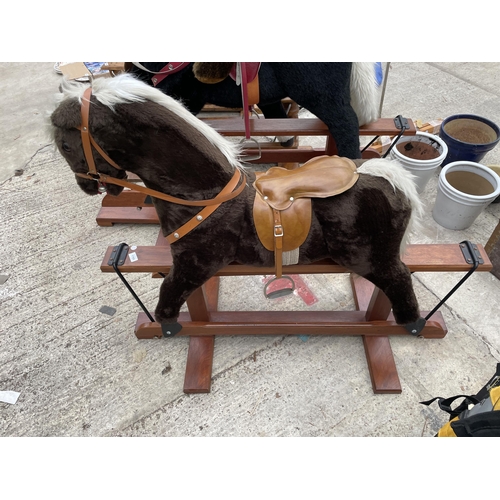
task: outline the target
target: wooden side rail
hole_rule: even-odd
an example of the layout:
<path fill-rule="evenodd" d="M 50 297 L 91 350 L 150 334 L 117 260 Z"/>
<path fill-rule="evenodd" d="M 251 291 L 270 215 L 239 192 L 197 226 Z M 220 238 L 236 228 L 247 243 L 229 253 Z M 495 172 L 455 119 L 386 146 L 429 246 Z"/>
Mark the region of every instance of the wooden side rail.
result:
<path fill-rule="evenodd" d="M 267 136 L 325 136 L 327 139 L 325 148 L 314 148 L 309 146 L 284 148 L 277 143 L 261 143 L 261 149 L 262 158 L 250 163 L 289 163 L 294 164 L 303 163 L 314 157 L 322 155 L 333 155 L 337 154 L 336 144 L 327 127 L 322 121 L 316 118 L 261 119 L 257 118 L 251 118 L 250 125 L 252 137 Z M 116 223 L 158 224 L 158 218 L 152 205 L 145 202 L 146 196 L 136 191 L 130 190 L 125 190 L 117 197 L 105 196 L 100 210 L 96 219 L 98 226 L 111 226 Z M 245 137 L 245 131 L 244 120 L 240 118 L 227 118 L 223 119 L 203 119 L 208 124 L 224 136 L 233 137 Z M 393 119 L 382 118 L 372 123 L 359 128 L 359 136 L 371 136 L 384 135 L 393 136 L 399 133 Z M 404 131 L 404 135 L 416 135 L 416 129 L 412 120 L 408 119 L 409 129 Z M 367 159 L 381 156 L 375 150 L 367 150 L 362 157 Z M 243 153 L 255 154 L 255 149 L 247 149 Z"/>
<path fill-rule="evenodd" d="M 402 389 L 389 340 L 389 335 L 410 335 L 403 327 L 395 323 L 387 297 L 371 283 L 357 275 L 351 274 L 351 283 L 356 311 L 251 311 L 218 311 L 218 290 L 220 276 L 233 276 L 273 274 L 275 269 L 230 264 L 196 291 L 187 300 L 188 312 L 181 313 L 179 319 L 182 329 L 178 335 L 190 336 L 190 340 L 184 386 L 184 393 L 205 393 L 210 391 L 215 335 L 289 335 L 307 334 L 318 335 L 361 335 L 373 388 L 374 393 L 400 393 Z M 459 244 L 411 245 L 407 248 L 404 260 L 412 272 L 469 272 L 472 264 L 466 261 Z M 129 256 L 133 252 L 129 249 L 123 264 L 119 266 L 120 272 L 168 273 L 172 264 L 170 248 L 164 239 L 159 238 L 157 247 L 141 246 L 134 248 L 134 258 L 132 263 Z M 340 273 L 348 272 L 345 268 L 328 259 L 306 265 L 284 266 L 283 273 L 292 274 Z M 134 331 L 138 339 L 149 339 L 163 337 L 160 325 L 149 320 L 145 313 L 139 313 Z M 441 312 L 436 312 L 428 320 L 420 336 L 427 338 L 442 338 L 448 333 Z M 482 245 L 475 245 L 483 262 L 475 271 L 490 271 L 493 267 Z M 115 272 L 109 261 L 114 247 L 108 247 L 101 265 L 101 272 Z M 421 314 L 424 318 L 428 313 L 421 310 Z"/>
<path fill-rule="evenodd" d="M 466 262 L 458 244 L 423 244 L 408 246 L 403 259 L 404 263 L 408 266 L 411 272 L 467 272 L 472 265 Z M 168 274 L 172 265 L 172 258 L 169 245 L 163 246 L 137 246 L 133 251 L 138 259 L 131 262 L 128 257 L 123 265 L 119 266 L 119 270 L 123 273 L 136 273 L 147 272 Z M 329 259 L 324 259 L 314 263 L 303 265 L 282 266 L 284 274 L 294 274 L 305 273 L 304 269 L 307 269 L 307 274 L 333 273 L 349 273 L 346 268 Z M 255 267 L 234 263 L 218 272 L 216 276 L 270 275 L 274 274 L 274 267 Z M 477 271 L 488 271 L 492 270 L 492 265 L 482 245 L 477 245 L 484 263 L 479 265 Z M 108 247 L 101 265 L 101 272 L 114 272 L 113 268 L 108 263 L 113 247 Z"/>
<path fill-rule="evenodd" d="M 250 134 L 257 136 L 282 135 L 307 136 L 325 136 L 329 135 L 328 127 L 318 118 L 280 119 L 266 119 L 252 118 L 250 121 Z M 228 118 L 223 120 L 215 119 L 204 119 L 203 121 L 211 126 L 224 136 L 245 136 L 245 131 L 244 120 L 237 118 Z M 359 127 L 359 136 L 368 136 L 387 135 L 392 136 L 396 135 L 401 131 L 395 126 L 393 118 L 381 118 L 369 124 Z M 408 118 L 409 129 L 405 130 L 404 135 L 415 135 L 416 129 L 412 120 Z"/>
<path fill-rule="evenodd" d="M 289 148 L 281 148 L 278 143 L 272 143 L 266 147 L 265 142 L 262 147 L 261 158 L 250 163 L 294 162 L 303 163 L 314 157 L 321 155 L 337 155 L 337 146 L 326 125 L 317 118 L 283 119 L 265 119 L 251 118 L 250 123 L 250 133 L 251 137 L 268 136 L 326 136 L 326 146 L 322 148 L 303 147 Z M 218 120 L 208 119 L 203 121 L 218 131 L 221 135 L 229 137 L 245 137 L 244 120 L 236 118 L 229 118 L 224 120 Z M 398 135 L 400 131 L 396 126 L 393 119 L 381 118 L 374 122 L 359 128 L 359 136 L 377 136 L 382 135 L 393 136 Z M 403 135 L 416 135 L 416 129 L 412 120 L 408 120 L 409 128 L 405 130 Z M 379 157 L 378 153 L 370 150 L 363 154 L 364 158 Z M 256 150 L 243 150 L 251 154 Z"/>

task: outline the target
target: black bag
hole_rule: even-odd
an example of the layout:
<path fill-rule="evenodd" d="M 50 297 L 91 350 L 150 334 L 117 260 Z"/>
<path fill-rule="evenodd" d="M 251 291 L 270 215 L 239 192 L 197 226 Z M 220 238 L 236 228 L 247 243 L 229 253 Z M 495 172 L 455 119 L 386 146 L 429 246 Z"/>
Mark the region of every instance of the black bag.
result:
<path fill-rule="evenodd" d="M 438 399 L 438 406 L 450 415 L 450 421 L 441 428 L 435 437 L 500 437 L 500 363 L 498 363 L 495 375 L 490 380 L 477 394 L 473 396 L 459 395 L 448 398 L 437 397 L 421 403 L 428 406 Z M 451 408 L 451 404 L 459 398 L 464 398 L 461 404 L 454 409 Z"/>

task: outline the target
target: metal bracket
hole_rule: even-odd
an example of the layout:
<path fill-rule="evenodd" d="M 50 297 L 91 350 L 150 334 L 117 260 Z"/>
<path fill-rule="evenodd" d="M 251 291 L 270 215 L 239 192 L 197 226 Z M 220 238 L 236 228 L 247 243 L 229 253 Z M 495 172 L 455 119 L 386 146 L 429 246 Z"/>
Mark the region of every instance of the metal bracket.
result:
<path fill-rule="evenodd" d="M 394 120 L 395 127 L 400 130 L 400 131 L 397 137 L 392 142 L 390 146 L 386 152 L 383 156 L 383 158 L 386 158 L 389 154 L 392 149 L 403 135 L 405 130 L 409 130 L 410 128 L 408 121 L 408 120 L 401 115 L 398 115 Z"/>
<path fill-rule="evenodd" d="M 404 325 L 404 327 L 408 332 L 414 336 L 418 336 L 425 326 L 427 320 L 421 317 L 419 318 L 418 318 L 416 322 L 409 324 Z"/>
<path fill-rule="evenodd" d="M 170 324 L 162 324 L 161 326 L 163 337 L 167 338 L 170 337 L 174 336 L 182 330 L 182 325 L 178 323 L 174 323 Z"/>
<path fill-rule="evenodd" d="M 410 126 L 407 119 L 402 116 L 403 115 L 399 115 L 395 118 L 394 119 L 394 123 L 396 127 L 400 130 L 409 130 Z"/>
<path fill-rule="evenodd" d="M 156 322 L 132 288 L 118 268 L 119 265 L 123 265 L 128 254 L 129 247 L 126 243 L 122 243 L 119 245 L 114 247 L 109 260 L 108 265 L 112 266 L 114 270 L 126 287 L 148 317 L 152 323 Z"/>
<path fill-rule="evenodd" d="M 459 245 L 463 255 L 466 262 L 472 264 L 471 268 L 463 278 L 453 288 L 438 304 L 433 310 L 429 312 L 425 319 L 427 320 L 443 305 L 474 272 L 476 270 L 480 263 L 484 263 L 484 261 L 481 257 L 477 245 L 472 244 L 469 240 L 461 241 Z"/>
<path fill-rule="evenodd" d="M 123 243 L 118 246 L 114 247 L 108 261 L 108 266 L 114 266 L 115 264 L 119 266 L 123 265 L 128 254 L 129 246 L 125 243 Z"/>
<path fill-rule="evenodd" d="M 477 245 L 471 243 L 466 241 L 460 243 L 460 248 L 465 259 L 467 263 L 472 264 L 477 260 L 477 264 L 484 264 L 484 260 L 482 258 Z M 466 244 L 469 243 L 469 245 Z"/>

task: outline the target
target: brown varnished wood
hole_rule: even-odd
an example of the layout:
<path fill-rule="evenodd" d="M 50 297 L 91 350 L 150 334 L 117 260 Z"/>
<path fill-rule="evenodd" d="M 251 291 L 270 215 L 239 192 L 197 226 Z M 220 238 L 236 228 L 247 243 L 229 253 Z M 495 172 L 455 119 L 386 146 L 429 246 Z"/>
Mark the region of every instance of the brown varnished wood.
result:
<path fill-rule="evenodd" d="M 389 339 L 390 335 L 405 335 L 417 342 L 404 328 L 396 323 L 390 309 L 390 304 L 385 295 L 366 280 L 356 275 L 350 275 L 356 311 L 221 311 L 217 311 L 219 276 L 272 274 L 273 269 L 255 268 L 234 264 L 227 267 L 188 298 L 188 311 L 180 314 L 179 319 L 182 329 L 178 336 L 190 336 L 184 387 L 186 393 L 205 393 L 210 391 L 215 335 L 362 335 L 373 391 L 377 393 L 401 393 L 401 387 Z M 467 271 L 471 266 L 465 262 L 458 244 L 450 245 L 410 245 L 403 259 L 411 271 Z M 172 262 L 170 248 L 160 233 L 155 247 L 138 247 L 135 251 L 139 259 L 133 263 L 127 262 L 120 268 L 122 272 L 168 272 Z M 290 274 L 302 274 L 348 272 L 346 269 L 330 260 L 325 260 L 320 263 L 285 267 Z M 148 339 L 162 336 L 160 324 L 150 322 L 145 313 L 139 313 L 135 330 L 137 338 Z M 437 311 L 427 323 L 420 335 L 425 338 L 442 338 L 448 333 L 442 314 Z M 482 246 L 477 245 L 485 263 L 479 266 L 478 271 L 491 270 L 492 266 Z M 104 272 L 113 272 L 112 268 L 107 263 L 112 247 L 109 247 L 101 267 Z M 421 315 L 426 316 L 428 312 L 422 311 Z"/>
<path fill-rule="evenodd" d="M 412 272 L 448 272 L 469 271 L 470 265 L 465 262 L 458 244 L 419 244 L 408 246 L 403 260 Z M 132 262 L 127 258 L 120 270 L 125 273 L 134 272 L 155 272 L 168 273 L 172 264 L 172 259 L 169 245 L 163 246 L 138 246 L 134 251 L 138 257 L 138 261 Z M 330 259 L 324 259 L 314 263 L 301 265 L 284 266 L 284 270 L 289 274 L 345 273 L 349 271 L 344 267 L 334 262 Z M 255 267 L 235 263 L 228 266 L 216 274 L 220 276 L 264 275 L 274 273 L 274 267 Z M 479 265 L 477 271 L 491 271 L 493 267 L 482 245 L 476 245 L 485 263 Z M 101 272 L 114 272 L 113 267 L 107 264 L 113 247 L 108 247 L 101 265 Z"/>
<path fill-rule="evenodd" d="M 485 250 L 490 258 L 493 265 L 491 272 L 496 278 L 500 279 L 500 221 L 494 230 L 485 246 Z"/>
<path fill-rule="evenodd" d="M 150 206 L 140 207 L 142 209 L 138 210 L 134 204 L 133 206 L 101 207 L 97 216 L 96 221 L 99 226 L 111 226 L 116 223 L 154 224 L 159 224 L 158 216 L 154 207 Z"/>
<path fill-rule="evenodd" d="M 398 394 L 402 392 L 401 384 L 399 378 L 396 365 L 389 338 L 385 335 L 381 336 L 372 336 L 362 335 L 363 343 L 368 367 L 374 393 L 378 394 L 383 393 Z M 358 310 L 366 310 L 365 319 L 368 321 L 387 318 L 390 313 L 391 307 L 386 295 L 377 288 L 370 282 L 359 276 L 351 274 L 350 278 L 355 303 Z"/>
<path fill-rule="evenodd" d="M 369 336 L 363 335 L 363 343 L 372 385 L 372 389 L 375 394 L 398 394 L 402 392 L 402 389 L 389 338 L 386 336 Z"/>
<path fill-rule="evenodd" d="M 210 392 L 215 336 L 210 336 L 202 337 L 194 335 L 190 337 L 186 367 L 185 371 L 184 390 L 185 393 L 206 393 Z M 193 321 L 210 322 L 210 317 L 209 310 L 205 291 L 205 287 L 200 287 L 191 294 L 186 301 L 190 316 Z"/>
<path fill-rule="evenodd" d="M 210 321 L 192 321 L 188 313 L 181 313 L 178 319 L 183 328 L 176 336 L 253 335 L 324 335 L 357 336 L 405 335 L 414 339 L 402 326 L 397 324 L 391 314 L 386 321 L 366 322 L 364 318 L 366 311 L 221 311 L 210 313 Z M 431 339 L 442 338 L 446 335 L 446 328 L 440 314 L 435 314 L 432 321 L 428 321 L 422 332 L 422 337 Z M 136 337 L 141 338 L 153 338 L 162 336 L 160 324 L 152 323 L 146 316 L 140 313 L 144 321 L 136 323 Z"/>
<path fill-rule="evenodd" d="M 303 136 L 324 136 L 328 134 L 328 128 L 322 121 L 317 118 L 281 119 L 264 119 L 252 118 L 250 121 L 250 132 L 252 136 L 265 136 L 280 135 Z M 392 136 L 396 135 L 401 131 L 395 126 L 393 118 L 380 118 L 374 122 L 363 126 L 359 128 L 359 136 L 374 136 L 381 135 Z M 245 136 L 245 126 L 244 121 L 238 118 L 228 118 L 224 120 L 219 120 L 205 119 L 203 121 L 218 131 L 221 135 L 228 136 Z M 404 131 L 404 135 L 415 135 L 416 129 L 412 120 L 408 119 L 409 126 L 410 128 Z"/>
<path fill-rule="evenodd" d="M 100 206 L 105 207 L 121 207 L 125 206 L 136 207 L 150 207 L 153 205 L 150 203 L 146 204 L 145 201 L 147 197 L 145 194 L 138 191 L 132 190 L 124 190 L 119 196 L 115 196 L 108 194 L 105 195 Z"/>
<path fill-rule="evenodd" d="M 183 392 L 188 394 L 191 393 L 210 393 L 213 359 L 215 337 L 213 335 L 204 337 L 196 336 L 190 336 L 185 375 Z"/>

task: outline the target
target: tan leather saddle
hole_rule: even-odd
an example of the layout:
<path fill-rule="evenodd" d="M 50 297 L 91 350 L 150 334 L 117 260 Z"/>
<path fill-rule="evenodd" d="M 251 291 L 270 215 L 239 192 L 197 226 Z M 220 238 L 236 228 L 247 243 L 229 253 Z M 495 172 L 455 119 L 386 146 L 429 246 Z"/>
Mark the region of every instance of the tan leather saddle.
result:
<path fill-rule="evenodd" d="M 256 173 L 254 185 L 256 192 L 253 209 L 254 224 L 261 243 L 267 250 L 274 251 L 275 257 L 276 279 L 282 278 L 283 253 L 294 252 L 298 261 L 298 249 L 306 239 L 311 227 L 312 209 L 311 198 L 324 198 L 337 195 L 351 188 L 359 178 L 355 164 L 352 160 L 335 156 L 320 156 L 310 160 L 298 169 L 290 170 L 279 167 L 274 167 L 265 172 Z M 265 290 L 266 298 L 282 295 L 284 293 L 271 294 L 267 292 L 268 284 Z M 284 265 L 296 263 L 288 261 Z"/>

